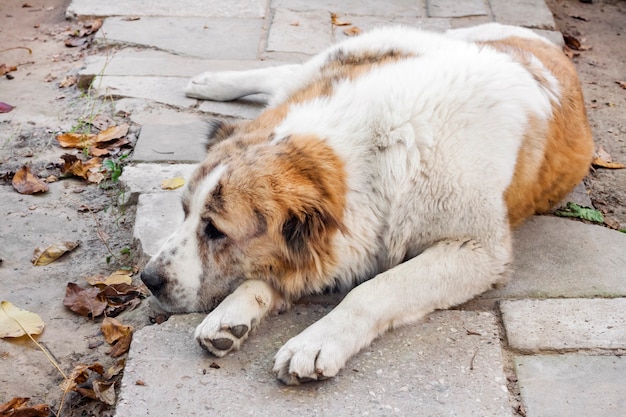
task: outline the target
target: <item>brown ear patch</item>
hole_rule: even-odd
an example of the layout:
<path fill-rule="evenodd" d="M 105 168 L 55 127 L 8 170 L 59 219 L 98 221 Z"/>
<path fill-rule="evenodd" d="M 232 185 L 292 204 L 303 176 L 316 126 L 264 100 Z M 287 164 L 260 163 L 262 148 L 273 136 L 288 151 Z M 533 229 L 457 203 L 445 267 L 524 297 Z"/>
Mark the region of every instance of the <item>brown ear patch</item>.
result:
<path fill-rule="evenodd" d="M 236 129 L 236 125 L 231 124 L 219 119 L 212 119 L 208 124 L 206 148 L 208 150 L 213 146 L 218 143 L 232 136 Z"/>

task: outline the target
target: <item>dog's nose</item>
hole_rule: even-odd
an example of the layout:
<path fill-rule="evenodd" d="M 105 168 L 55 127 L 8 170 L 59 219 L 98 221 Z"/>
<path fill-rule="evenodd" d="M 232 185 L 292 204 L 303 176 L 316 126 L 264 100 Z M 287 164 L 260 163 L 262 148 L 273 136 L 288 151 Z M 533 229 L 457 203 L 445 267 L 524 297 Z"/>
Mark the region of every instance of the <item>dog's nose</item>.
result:
<path fill-rule="evenodd" d="M 141 279 L 151 292 L 155 296 L 163 287 L 165 282 L 162 276 L 154 269 L 147 265 L 145 269 L 141 272 Z"/>

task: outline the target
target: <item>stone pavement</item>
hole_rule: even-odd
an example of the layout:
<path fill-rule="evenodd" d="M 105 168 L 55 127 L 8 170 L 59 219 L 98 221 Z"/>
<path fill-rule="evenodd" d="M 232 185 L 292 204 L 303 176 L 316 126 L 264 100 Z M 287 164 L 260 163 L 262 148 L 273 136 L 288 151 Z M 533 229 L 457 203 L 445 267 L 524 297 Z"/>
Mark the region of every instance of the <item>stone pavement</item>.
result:
<path fill-rule="evenodd" d="M 455 310 L 436 312 L 420 323 L 388 333 L 348 362 L 347 367 L 333 380 L 296 387 L 281 386 L 271 374 L 272 358 L 280 345 L 332 308 L 332 300 L 315 299 L 299 304 L 289 312 L 262 323 L 240 351 L 219 359 L 207 355 L 193 340 L 193 329 L 203 318 L 199 315 L 174 316 L 167 322 L 137 331 L 130 351 L 116 416 L 272 415 L 312 415 L 529 416 L 622 416 L 626 407 L 626 362 L 621 357 L 626 349 L 626 235 L 600 227 L 552 217 L 534 217 L 515 233 L 515 275 L 511 283 Z M 131 190 L 131 202 L 138 204 L 135 233 L 146 257 L 153 255 L 169 232 L 180 222 L 179 191 L 161 191 L 162 179 L 188 175 L 202 156 L 204 121 L 212 117 L 251 118 L 261 111 L 263 96 L 227 103 L 201 102 L 183 96 L 182 89 L 189 77 L 205 70 L 242 69 L 301 61 L 344 36 L 345 27 L 332 26 L 329 11 L 363 30 L 382 24 L 399 23 L 439 30 L 493 21 L 530 27 L 557 43 L 563 41 L 543 0 L 235 0 L 127 1 L 73 0 L 67 11 L 68 17 L 106 17 L 97 41 L 106 46 L 98 56 L 89 57 L 80 80 L 102 96 L 115 98 L 116 110 L 125 112 L 142 127 L 131 165 L 126 167 L 122 179 Z"/>

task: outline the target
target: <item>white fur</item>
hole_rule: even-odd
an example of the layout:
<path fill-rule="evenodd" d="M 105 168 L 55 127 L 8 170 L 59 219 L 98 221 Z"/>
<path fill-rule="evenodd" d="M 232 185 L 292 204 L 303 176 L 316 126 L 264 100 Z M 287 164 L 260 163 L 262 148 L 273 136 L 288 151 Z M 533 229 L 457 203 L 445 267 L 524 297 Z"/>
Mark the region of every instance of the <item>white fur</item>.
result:
<path fill-rule="evenodd" d="M 511 241 L 503 195 L 512 178 L 513 169 L 530 117 L 544 124 L 551 118 L 551 104 L 560 97 L 558 82 L 538 60 L 531 61 L 550 83 L 548 90 L 538 85 L 529 72 L 507 55 L 472 43 L 476 40 L 494 40 L 514 35 L 534 39 L 543 39 L 529 30 L 493 25 L 449 31 L 444 35 L 399 28 L 380 29 L 349 40 L 328 49 L 301 66 L 295 65 L 242 72 L 205 73 L 191 80 L 185 93 L 193 97 L 227 101 L 252 93 L 271 94 L 271 104 L 277 105 L 311 80 L 333 53 L 340 49 L 348 53 L 394 49 L 413 56 L 375 68 L 361 76 L 335 84 L 332 95 L 292 106 L 286 118 L 275 130 L 277 140 L 292 134 L 312 134 L 324 139 L 346 165 L 348 191 L 344 222 L 349 233 L 338 233 L 333 243 L 340 262 L 332 273 L 346 289 L 357 285 L 331 313 L 286 343 L 276 354 L 274 370 L 285 383 L 335 376 L 347 359 L 391 327 L 413 322 L 432 311 L 462 303 L 506 279 L 511 258 Z M 233 348 L 219 354 L 238 348 L 242 339 L 230 337 L 228 329 L 241 323 L 251 327 L 270 310 L 251 301 L 261 292 L 269 298 L 267 305 L 276 305 L 276 294 L 258 283 L 240 287 L 206 318 L 196 331 L 197 339 L 232 338 Z"/>

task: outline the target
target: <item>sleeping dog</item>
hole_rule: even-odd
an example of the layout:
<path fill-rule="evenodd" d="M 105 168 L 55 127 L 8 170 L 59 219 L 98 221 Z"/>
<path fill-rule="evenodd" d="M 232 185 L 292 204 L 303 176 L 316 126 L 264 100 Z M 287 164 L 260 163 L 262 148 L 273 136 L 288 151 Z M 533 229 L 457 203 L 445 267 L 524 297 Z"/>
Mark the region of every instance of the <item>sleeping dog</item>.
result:
<path fill-rule="evenodd" d="M 206 72 L 190 80 L 186 95 L 211 100 L 231 100 L 259 92 L 270 96 L 269 106 L 255 120 L 238 123 L 212 122 L 207 156 L 190 179 L 181 201 L 185 220 L 141 273 L 161 309 L 173 312 L 209 311 L 194 335 L 202 346 L 219 357 L 237 349 L 265 316 L 287 307 L 301 297 L 335 287 L 349 291 L 343 301 L 326 316 L 286 343 L 275 355 L 274 372 L 286 384 L 333 377 L 352 356 L 388 329 L 418 320 L 434 310 L 460 304 L 507 280 L 511 265 L 511 230 L 531 214 L 547 212 L 581 181 L 589 169 L 593 145 L 576 71 L 560 49 L 531 31 L 515 27 L 490 24 L 438 34 L 404 27 L 381 28 L 332 46 L 305 63 L 237 72 Z"/>

